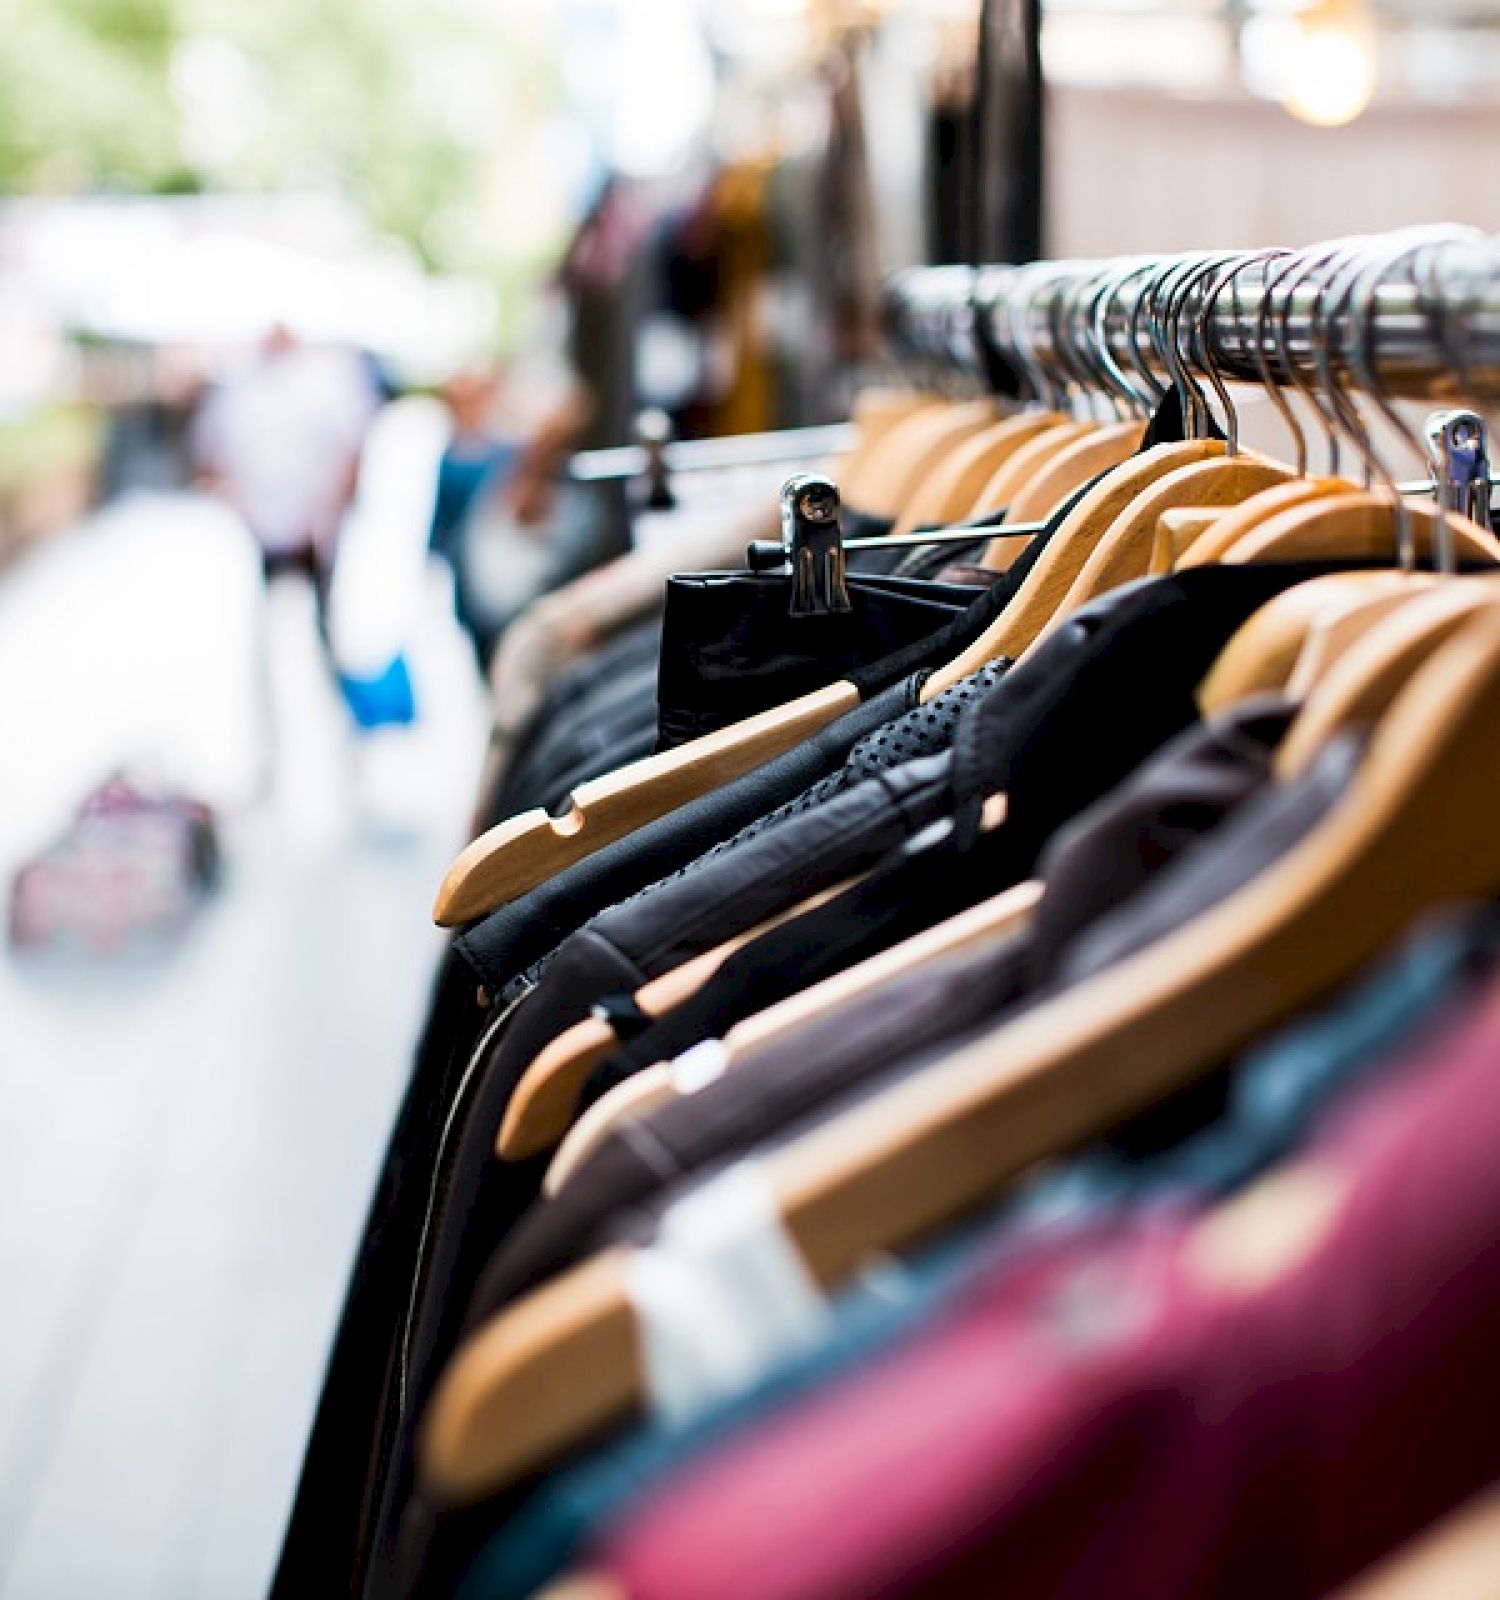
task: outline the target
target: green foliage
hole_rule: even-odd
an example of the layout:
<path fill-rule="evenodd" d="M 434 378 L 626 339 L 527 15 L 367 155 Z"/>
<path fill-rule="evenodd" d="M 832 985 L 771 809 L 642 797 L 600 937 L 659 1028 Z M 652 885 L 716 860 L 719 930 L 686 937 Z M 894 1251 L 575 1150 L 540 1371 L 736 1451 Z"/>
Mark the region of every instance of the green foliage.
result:
<path fill-rule="evenodd" d="M 482 258 L 453 262 L 455 231 L 430 224 L 481 191 L 487 162 L 517 117 L 554 103 L 557 83 L 534 8 L 468 0 L 6 0 L 6 42 L 0 53 L 0 192 L 50 192 L 337 187 L 363 208 L 376 225 L 404 237 L 436 265 L 484 265 Z M 210 46 L 209 76 L 191 73 Z"/>

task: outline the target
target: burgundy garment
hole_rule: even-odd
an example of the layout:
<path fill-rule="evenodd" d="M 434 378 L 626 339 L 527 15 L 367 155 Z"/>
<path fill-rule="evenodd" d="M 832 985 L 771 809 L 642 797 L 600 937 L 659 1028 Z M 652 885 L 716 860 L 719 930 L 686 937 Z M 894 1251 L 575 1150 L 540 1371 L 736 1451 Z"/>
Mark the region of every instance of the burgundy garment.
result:
<path fill-rule="evenodd" d="M 679 1474 L 594 1552 L 635 1600 L 853 1600 L 871 1596 L 1144 1597 L 1315 1597 L 1346 1578 L 1500 1473 L 1500 1016 L 1494 995 L 1346 1102 L 1302 1159 L 1207 1217 L 1142 1215 L 1035 1250 L 898 1353 Z"/>

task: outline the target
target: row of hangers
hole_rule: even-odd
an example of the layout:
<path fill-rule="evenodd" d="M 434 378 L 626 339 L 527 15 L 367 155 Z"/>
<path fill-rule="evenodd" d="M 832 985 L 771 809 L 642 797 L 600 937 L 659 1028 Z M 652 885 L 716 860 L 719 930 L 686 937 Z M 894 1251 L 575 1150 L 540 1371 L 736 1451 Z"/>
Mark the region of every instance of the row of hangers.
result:
<path fill-rule="evenodd" d="M 1303 705 L 1276 759 L 1279 776 L 1294 777 L 1343 729 L 1370 735 L 1353 787 L 1303 842 L 1252 883 L 1182 929 L 757 1161 L 757 1173 L 782 1232 L 820 1286 L 836 1289 L 869 1260 L 964 1218 L 1033 1163 L 1077 1145 L 1180 1088 L 1360 968 L 1430 905 L 1500 892 L 1500 582 L 1500 547 L 1488 529 L 1490 483 L 1478 414 L 1445 411 L 1420 443 L 1438 466 L 1435 504 L 1390 478 L 1354 398 L 1356 389 L 1410 439 L 1390 393 L 1488 392 L 1498 372 L 1492 349 L 1500 250 L 1469 230 L 1420 229 L 1313 248 L 1009 269 L 986 280 L 986 339 L 1027 376 L 1025 404 L 881 393 L 859 407 L 858 440 L 837 474 L 846 501 L 909 529 L 1007 505 L 1014 520 L 1042 519 L 1091 480 L 1004 612 L 976 643 L 928 680 L 924 701 L 996 657 L 1021 655 L 1086 601 L 1134 578 L 1203 564 L 1336 558 L 1370 563 L 1288 589 L 1236 634 L 1199 690 L 1206 712 L 1264 688 L 1292 689 Z M 460 1350 L 441 1380 L 421 1431 L 421 1472 L 450 1503 L 482 1499 L 640 1409 L 647 1399 L 642 1338 L 628 1284 L 628 1253 L 617 1248 L 565 1273 L 498 1316 Z M 437 916 L 449 924 L 482 915 L 605 844 L 772 757 L 857 703 L 853 684 L 839 684 L 581 788 L 567 817 L 533 814 L 502 825 L 464 851 L 443 885 Z M 526 1072 L 497 1138 L 507 1160 L 555 1148 L 553 1188 L 610 1127 L 680 1089 L 665 1066 L 631 1079 L 572 1124 L 583 1079 L 614 1040 L 589 1021 L 553 1042 Z M 1024 924 L 1041 891 L 1026 883 L 736 1026 L 726 1042 L 732 1071 L 770 1040 L 918 965 Z M 1243 450 L 1228 378 L 1257 380 L 1292 428 L 1291 462 Z M 656 1015 L 689 994 L 732 950 L 727 945 L 640 991 L 642 1010 Z M 1328 436 L 1329 469 L 1311 476 L 1307 440 L 1279 385 L 1299 391 Z M 1188 422 L 1188 439 L 1143 446 L 1144 414 L 1172 393 Z M 945 303 L 930 278 L 918 285 L 954 326 L 977 315 L 973 284 Z M 1200 377 L 1217 396 L 1226 426 L 1218 436 Z M 1015 541 L 994 540 L 985 562 L 1010 560 Z M 1003 826 L 1004 796 L 994 796 L 984 824 Z M 1350 449 L 1363 470 L 1357 482 L 1338 470 Z"/>
<path fill-rule="evenodd" d="M 1392 516 L 1408 562 L 1408 539 L 1430 540 L 1442 523 L 1431 507 L 1357 488 L 1339 477 L 1336 442 L 1324 478 L 1306 476 L 1306 444 L 1288 411 L 1297 447 L 1292 465 L 1242 450 L 1222 374 L 1229 361 L 1206 342 L 1234 287 L 1253 270 L 1258 276 L 1255 315 L 1231 313 L 1229 345 L 1251 327 L 1252 373 L 1280 407 L 1276 367 L 1320 409 L 1306 366 L 1331 396 L 1334 359 L 1371 366 L 1370 344 L 1379 342 L 1380 267 L 1346 268 L 1334 283 L 1335 246 L 1308 252 L 1217 253 L 1103 265 L 1051 264 L 1007 273 L 1006 346 L 1032 389 L 1033 402 L 1016 409 L 993 400 L 875 393 L 857 411 L 858 441 L 837 470 L 843 500 L 870 515 L 892 519 L 898 535 L 1006 505 L 1009 523 L 1041 522 L 1082 485 L 1108 473 L 1076 506 L 1004 618 L 926 686 L 929 700 L 993 658 L 1018 655 L 1051 622 L 1114 584 L 1159 568 L 1168 552 L 1156 550 L 1163 513 L 1200 513 L 1171 525 L 1183 561 L 1222 559 L 1233 541 L 1259 528 L 1285 559 L 1339 543 L 1341 553 L 1380 556 L 1390 548 Z M 564 816 L 532 811 L 490 830 L 462 852 L 443 880 L 433 911 L 439 925 L 456 926 L 482 917 L 625 834 L 783 752 L 857 704 L 854 685 L 841 683 L 580 787 Z M 1188 375 L 1188 361 L 1208 376 L 1228 414 L 1230 434 L 1142 448 L 1146 417 L 1163 399 L 1163 368 L 1194 427 L 1206 425 L 1207 409 Z M 1290 315 L 1307 293 L 1317 293 L 1317 317 L 1342 335 L 1308 349 Z M 1425 371 L 1453 373 L 1454 319 L 1434 319 Z M 1448 229 L 1425 247 L 1448 252 L 1481 250 L 1477 235 Z M 996 535 L 984 563 L 1001 570 L 1019 554 L 1018 540 Z M 1185 544 L 1204 531 L 1204 517 L 1243 505 L 1242 518 L 1216 518 L 1216 537 L 1195 554 Z M 1367 482 L 1387 479 L 1366 433 L 1355 432 Z M 1353 376 L 1388 412 L 1389 403 L 1372 369 Z M 955 302 L 973 325 L 975 288 Z M 1334 438 L 1352 419 L 1329 413 Z M 1000 292 L 992 273 L 980 283 L 992 297 Z M 944 268 L 933 276 L 940 291 L 952 279 Z M 1294 337 L 1303 341 L 1303 364 L 1293 360 Z M 1313 500 L 1338 500 L 1313 517 Z M 1358 295 L 1361 314 L 1352 319 L 1347 307 Z M 1115 421 L 1093 416 L 1103 403 Z M 992 319 L 987 344 L 1000 342 Z"/>

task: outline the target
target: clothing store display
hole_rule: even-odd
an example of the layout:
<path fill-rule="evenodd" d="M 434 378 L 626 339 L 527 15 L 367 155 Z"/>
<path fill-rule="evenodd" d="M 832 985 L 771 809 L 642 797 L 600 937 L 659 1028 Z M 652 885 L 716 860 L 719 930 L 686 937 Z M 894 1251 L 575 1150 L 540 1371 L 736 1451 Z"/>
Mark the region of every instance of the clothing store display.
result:
<path fill-rule="evenodd" d="M 608 1541 L 606 1561 L 630 1594 L 792 1597 L 858 1593 L 971 1594 L 997 1571 L 1015 1594 L 1279 1593 L 1315 1596 L 1489 1480 L 1500 1465 L 1490 1411 L 1498 1397 L 1490 1348 L 1500 1320 L 1500 1264 L 1491 1227 L 1500 1179 L 1489 1150 L 1500 1099 L 1493 993 L 1457 1026 L 1443 1031 L 1344 1109 L 1294 1165 L 1215 1213 L 1112 1219 L 1000 1271 L 884 1372 L 868 1372 L 660 1488 L 650 1508 Z M 1412 1172 L 1442 1173 L 1443 1182 L 1413 1185 Z"/>
<path fill-rule="evenodd" d="M 1101 866 L 1129 854 L 1142 860 L 1141 874 L 1161 871 L 1194 835 L 1170 823 L 1174 814 L 1194 813 L 1197 829 L 1206 829 L 1264 782 L 1267 763 L 1242 750 L 1285 726 L 1286 711 L 1270 707 L 1223 731 L 1216 746 L 1207 738 L 1163 759 L 1163 773 L 1145 776 L 1140 793 L 1101 808 L 1101 817 L 1074 830 L 1054 861 L 1055 883 L 1043 900 L 1032 932 L 894 984 L 862 1013 L 842 1021 L 836 1040 L 796 1040 L 796 1057 L 778 1072 L 772 1062 L 751 1061 L 681 1101 L 679 1124 L 701 1153 L 696 1170 L 774 1136 L 843 1095 L 901 1074 L 903 1059 L 919 1059 L 941 1039 L 961 1038 L 998 1012 L 1024 1005 L 1028 993 L 1049 987 L 1071 941 L 1102 910 L 1114 906 L 1112 920 L 1130 922 L 1130 909 L 1118 878 L 1105 899 L 1098 891 Z M 1182 915 L 1220 898 L 1281 853 L 1326 810 L 1343 786 L 1347 762 L 1329 761 L 1303 784 L 1275 797 L 1275 819 L 1250 813 L 1242 837 L 1201 858 L 1207 866 L 1175 900 Z M 462 1181 L 462 1155 L 444 1194 L 445 1209 L 464 1234 L 504 1239 L 512 1225 L 504 1212 L 524 1181 L 525 1164 L 510 1169 L 509 1182 L 476 1190 Z M 508 1269 L 503 1261 L 480 1277 L 477 1304 L 466 1320 L 471 1327 L 511 1296 L 493 1282 Z M 452 1239 L 445 1268 L 449 1281 L 471 1281 L 476 1266 L 454 1255 L 455 1228 L 436 1213 L 430 1237 Z M 430 1353 L 434 1337 L 417 1326 L 407 1345 L 411 1389 L 422 1394 L 424 1348 Z M 633 1149 L 652 1149 L 654 1188 L 665 1180 L 671 1133 L 658 1150 L 644 1127 Z M 640 1195 L 609 1196 L 614 1220 L 630 1219 Z M 753 1103 L 732 1094 L 735 1085 L 758 1089 Z M 714 1091 L 722 1085 L 731 1088 L 727 1107 L 714 1104 Z M 490 1154 L 482 1139 L 472 1156 L 481 1162 Z M 545 1231 L 545 1206 L 531 1214 Z"/>
<path fill-rule="evenodd" d="M 1500 1175 L 1488 1153 L 1500 1115 L 1500 856 L 1490 791 L 1500 783 L 1500 541 L 1414 484 L 1370 492 L 1242 453 L 1211 410 L 1219 381 L 1321 384 L 1357 452 L 1355 388 L 1443 392 L 1480 327 L 1494 260 L 1474 239 L 1433 230 L 1274 256 L 1185 257 L 898 274 L 885 298 L 891 352 L 923 380 L 956 369 L 988 389 L 982 401 L 879 393 L 841 437 L 836 527 L 791 498 L 786 545 L 728 546 L 704 530 L 711 494 L 652 480 L 650 542 L 518 616 L 492 663 L 496 734 L 473 840 L 445 880 L 435 915 L 455 924 L 356 1256 L 272 1593 L 388 1600 L 520 1600 L 560 1583 L 604 1600 L 847 1600 L 864 1595 L 1323 1596 L 1500 1478 L 1491 1349 L 1500 1330 Z M 724 328 L 747 350 L 796 171 L 727 167 L 657 237 L 676 317 Z M 682 410 L 757 423 L 786 379 L 770 344 Z M 604 317 L 602 285 L 626 274 L 621 190 L 569 267 Z M 933 126 L 973 155 L 995 136 L 1000 112 L 954 75 Z M 987 14 L 988 77 L 1035 60 Z M 933 215 L 949 242 L 977 222 L 950 192 Z M 1290 289 L 1313 306 L 1294 338 L 1270 326 Z M 832 273 L 858 345 L 858 262 Z M 756 520 L 726 492 L 724 527 Z"/>
<path fill-rule="evenodd" d="M 835 1320 L 820 1348 L 788 1363 L 739 1398 L 676 1426 L 658 1424 L 630 1432 L 575 1467 L 549 1474 L 473 1563 L 462 1592 L 464 1600 L 496 1600 L 530 1594 L 578 1554 L 579 1541 L 626 1510 L 644 1504 L 653 1485 L 711 1445 L 812 1391 L 820 1383 L 858 1368 L 922 1324 L 981 1275 L 1037 1238 L 1051 1239 L 1110 1209 L 1149 1199 L 1153 1207 L 1177 1206 L 1235 1190 L 1294 1149 L 1326 1106 L 1419 1031 L 1433 1026 L 1496 963 L 1498 924 L 1489 911 L 1425 931 L 1350 994 L 1233 1066 L 1203 1092 L 1162 1107 L 1109 1141 L 1042 1174 L 992 1219 L 902 1262 L 883 1261 L 835 1302 Z M 571 1183 L 555 1205 L 583 1188 Z M 627 1215 L 631 1201 L 623 1195 L 616 1209 Z"/>

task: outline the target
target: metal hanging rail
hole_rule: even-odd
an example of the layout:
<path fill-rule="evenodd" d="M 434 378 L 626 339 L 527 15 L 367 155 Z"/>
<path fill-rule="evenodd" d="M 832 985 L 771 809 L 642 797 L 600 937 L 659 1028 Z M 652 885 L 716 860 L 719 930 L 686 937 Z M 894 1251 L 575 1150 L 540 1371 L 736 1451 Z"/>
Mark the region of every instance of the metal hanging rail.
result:
<path fill-rule="evenodd" d="M 1124 377 L 1144 364 L 1159 380 L 1171 377 L 1166 353 L 1196 377 L 1213 368 L 1226 380 L 1320 383 L 1332 368 L 1345 386 L 1363 389 L 1369 376 L 1390 396 L 1435 399 L 1500 399 L 1500 241 L 1451 230 L 1420 230 L 1280 252 L 1224 252 L 1005 267 L 911 269 L 888 279 L 884 309 L 887 337 L 894 354 L 913 368 L 993 380 L 995 363 L 1067 377 L 1108 361 Z"/>
<path fill-rule="evenodd" d="M 843 453 L 854 444 L 855 430 L 852 424 L 829 425 L 665 443 L 660 450 L 666 469 L 672 474 L 782 463 L 808 462 Z M 650 462 L 647 445 L 629 445 L 578 453 L 569 463 L 569 475 L 577 482 L 604 482 L 634 479 L 645 473 Z"/>

